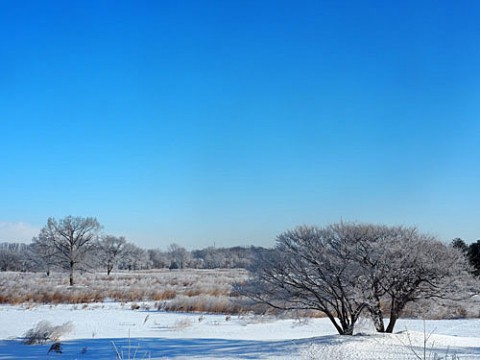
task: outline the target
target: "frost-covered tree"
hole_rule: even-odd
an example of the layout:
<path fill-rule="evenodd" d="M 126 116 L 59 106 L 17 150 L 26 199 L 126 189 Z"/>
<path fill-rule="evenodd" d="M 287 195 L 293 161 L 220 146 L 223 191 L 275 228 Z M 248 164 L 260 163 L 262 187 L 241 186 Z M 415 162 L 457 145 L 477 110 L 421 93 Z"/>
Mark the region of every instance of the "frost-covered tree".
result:
<path fill-rule="evenodd" d="M 131 243 L 127 242 L 124 248 L 123 254 L 119 263 L 119 268 L 129 270 L 133 270 L 146 269 L 150 267 L 150 260 L 149 255 L 147 251 Z"/>
<path fill-rule="evenodd" d="M 161 269 L 166 268 L 170 264 L 168 260 L 168 256 L 165 252 L 160 250 L 161 249 L 149 249 L 148 252 L 149 259 L 153 268 L 157 269 Z"/>
<path fill-rule="evenodd" d="M 32 259 L 37 266 L 37 269 L 40 268 L 45 272 L 47 276 L 50 276 L 52 269 L 60 264 L 60 257 L 57 248 L 54 243 L 53 238 L 47 228 L 43 228 L 38 236 L 32 239 L 31 249 Z"/>
<path fill-rule="evenodd" d="M 200 260 L 202 267 L 208 269 L 213 269 L 222 267 L 224 263 L 224 258 L 215 247 L 211 246 L 201 250 L 194 250 L 191 255 L 196 259 Z"/>
<path fill-rule="evenodd" d="M 199 250 L 192 251 L 192 256 L 201 267 L 209 269 L 220 268 L 248 268 L 252 265 L 252 260 L 256 257 L 256 253 L 263 251 L 266 249 L 250 246 L 252 247 L 248 247 L 234 246 L 236 247 L 224 248 L 209 247 Z"/>
<path fill-rule="evenodd" d="M 341 334 L 351 334 L 355 323 L 363 309 L 368 309 L 373 318 L 376 329 L 381 332 L 392 332 L 398 319 L 402 314 L 407 304 L 426 298 L 458 297 L 463 290 L 464 285 L 463 281 L 468 279 L 468 265 L 465 256 L 458 250 L 444 244 L 429 235 L 418 232 L 416 228 L 386 226 L 363 224 L 351 224 L 342 222 L 321 229 L 314 227 L 300 227 L 280 235 L 273 254 L 262 259 L 254 272 L 253 281 L 245 287 L 245 293 L 251 297 L 275 307 L 285 309 L 315 309 L 325 313 Z M 384 324 L 384 311 L 391 315 L 386 329 Z"/>
<path fill-rule="evenodd" d="M 126 239 L 123 237 L 118 237 L 111 235 L 106 235 L 101 238 L 98 243 L 98 250 L 97 254 L 98 260 L 101 266 L 105 267 L 108 276 L 111 272 L 115 268 L 121 259 L 125 252 L 125 248 L 127 243 Z"/>
<path fill-rule="evenodd" d="M 426 298 L 441 298 L 457 296 L 462 292 L 462 279 L 468 278 L 468 265 L 466 259 L 459 250 L 445 245 L 430 235 L 421 233 L 415 227 L 392 227 L 373 225 L 363 225 L 352 224 L 343 226 L 353 228 L 349 232 L 356 235 L 349 240 L 351 251 L 349 259 L 360 266 L 358 276 L 362 283 L 360 295 L 367 303 L 377 331 L 382 332 L 393 332 L 396 322 L 403 312 L 407 304 Z M 389 315 L 389 322 L 385 329 L 383 314 L 385 310 Z"/>
<path fill-rule="evenodd" d="M 396 321 L 402 314 L 407 304 L 421 299 L 432 298 L 455 298 L 464 296 L 465 282 L 469 280 L 469 266 L 463 254 L 459 251 L 439 241 L 431 235 L 419 233 L 416 228 L 397 228 L 394 232 L 393 240 L 396 244 L 392 249 L 391 257 L 392 261 L 390 268 L 386 270 L 385 275 L 382 279 L 382 285 L 385 289 L 389 305 L 390 320 L 385 332 L 393 332 Z"/>
<path fill-rule="evenodd" d="M 0 243 L 0 271 L 20 271 L 24 272 L 29 270 L 30 264 L 29 265 L 30 258 L 28 255 L 28 246 L 23 243 Z"/>
<path fill-rule="evenodd" d="M 360 283 L 358 277 L 358 265 L 345 259 L 348 254 L 349 249 L 345 246 L 344 235 L 339 227 L 329 226 L 324 228 L 301 226 L 277 236 L 275 250 L 264 255 L 260 263 L 256 265 L 253 279 L 239 290 L 251 298 L 279 309 L 290 310 L 296 309 L 311 310 L 317 310 L 324 313 L 335 327 L 339 334 L 346 335 L 353 334 L 354 326 L 366 304 L 357 294 Z"/>
<path fill-rule="evenodd" d="M 168 248 L 167 252 L 170 258 L 170 269 L 182 269 L 186 267 L 191 259 L 191 253 L 183 247 L 177 244 L 173 243 Z"/>
<path fill-rule="evenodd" d="M 68 216 L 63 219 L 57 220 L 53 218 L 49 218 L 46 226 L 40 232 L 51 241 L 55 249 L 60 264 L 64 267 L 69 270 L 69 282 L 72 287 L 74 284 L 74 272 L 78 267 L 87 265 L 92 258 L 92 254 L 96 247 L 96 244 L 101 226 L 97 219 L 92 217 L 83 218 L 79 217 Z"/>
<path fill-rule="evenodd" d="M 462 251 L 463 252 L 467 253 L 469 248 L 469 247 L 465 242 L 463 239 L 459 238 L 454 238 L 451 243 L 452 247 L 453 247 Z"/>

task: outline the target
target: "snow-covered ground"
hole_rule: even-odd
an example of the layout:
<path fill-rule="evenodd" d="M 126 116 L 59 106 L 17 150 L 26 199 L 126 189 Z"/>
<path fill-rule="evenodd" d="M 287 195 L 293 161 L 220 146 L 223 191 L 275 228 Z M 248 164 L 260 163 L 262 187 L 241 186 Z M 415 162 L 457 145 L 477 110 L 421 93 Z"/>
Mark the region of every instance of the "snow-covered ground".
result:
<path fill-rule="evenodd" d="M 357 327 L 357 334 L 353 336 L 338 336 L 328 319 L 310 319 L 306 320 L 282 319 L 254 316 L 236 316 L 169 313 L 147 310 L 132 310 L 129 304 L 105 303 L 105 304 L 42 306 L 27 307 L 0 305 L 0 359 L 116 359 L 115 347 L 123 355 L 123 359 L 323 359 L 333 360 L 342 359 L 417 359 L 415 352 L 424 359 L 424 340 L 426 339 L 425 358 L 434 360 L 434 354 L 450 359 L 454 353 L 458 359 L 480 359 L 480 319 L 427 321 L 415 320 L 402 320 L 397 324 L 397 334 L 376 334 L 367 320 L 363 320 Z M 26 345 L 21 342 L 22 335 L 42 320 L 48 320 L 54 325 L 60 325 L 69 321 L 73 323 L 73 330 L 61 338 L 63 353 L 47 353 L 51 344 L 39 345 Z"/>

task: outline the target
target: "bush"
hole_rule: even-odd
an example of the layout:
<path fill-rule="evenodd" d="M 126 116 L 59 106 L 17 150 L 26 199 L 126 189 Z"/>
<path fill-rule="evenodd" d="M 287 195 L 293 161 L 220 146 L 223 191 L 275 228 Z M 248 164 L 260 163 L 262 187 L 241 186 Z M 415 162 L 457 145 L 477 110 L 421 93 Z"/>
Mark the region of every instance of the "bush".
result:
<path fill-rule="evenodd" d="M 172 300 L 164 303 L 159 306 L 159 310 L 179 312 L 194 312 L 211 313 L 232 314 L 236 314 L 245 312 L 240 301 L 237 299 L 232 299 L 226 296 L 219 296 L 219 297 L 207 295 L 193 296 L 193 297 L 181 295 L 176 297 Z"/>
<path fill-rule="evenodd" d="M 60 337 L 73 330 L 73 325 L 71 322 L 67 322 L 61 325 L 54 326 L 48 321 L 43 320 L 38 323 L 35 327 L 27 331 L 24 337 L 24 343 L 28 345 L 45 343 L 49 341 L 53 341 L 54 342 L 58 341 Z"/>

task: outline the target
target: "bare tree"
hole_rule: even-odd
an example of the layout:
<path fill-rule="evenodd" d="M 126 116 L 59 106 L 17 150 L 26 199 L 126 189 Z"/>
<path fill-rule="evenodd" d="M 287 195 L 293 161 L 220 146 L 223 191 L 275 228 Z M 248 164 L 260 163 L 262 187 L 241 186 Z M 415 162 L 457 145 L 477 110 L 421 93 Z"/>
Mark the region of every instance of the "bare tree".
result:
<path fill-rule="evenodd" d="M 31 259 L 29 255 L 29 245 L 22 243 L 0 243 L 0 271 L 18 271 L 25 272 L 31 269 Z"/>
<path fill-rule="evenodd" d="M 1 244 L 0 245 L 0 271 L 17 271 L 18 261 L 19 261 L 19 257 L 17 253 L 12 247 L 13 244 L 9 243 L 3 243 Z"/>
<path fill-rule="evenodd" d="M 167 251 L 171 261 L 170 265 L 170 269 L 182 269 L 186 267 L 188 263 L 191 259 L 191 255 L 189 251 L 177 244 L 173 243 L 171 243 Z"/>
<path fill-rule="evenodd" d="M 356 295 L 359 284 L 357 268 L 356 264 L 345 260 L 348 251 L 343 240 L 344 235 L 339 227 L 331 226 L 324 228 L 302 226 L 286 232 L 277 237 L 275 250 L 262 258 L 261 262 L 256 268 L 253 280 L 241 289 L 243 293 L 252 298 L 276 308 L 288 310 L 294 309 L 317 310 L 323 312 L 329 319 L 340 335 L 353 335 L 354 326 L 366 303 L 359 301 Z"/>
<path fill-rule="evenodd" d="M 457 296 L 461 293 L 462 279 L 468 278 L 468 266 L 466 258 L 459 251 L 440 242 L 430 235 L 420 233 L 415 227 L 389 227 L 380 225 L 362 224 L 342 224 L 333 225 L 338 233 L 342 233 L 341 238 L 347 250 L 343 259 L 356 265 L 359 283 L 357 296 L 364 302 L 368 304 L 367 308 L 370 312 L 376 328 L 379 332 L 393 332 L 396 322 L 403 312 L 407 304 L 426 298 L 443 298 Z M 383 314 L 386 310 L 389 314 L 389 323 L 385 329 Z"/>
<path fill-rule="evenodd" d="M 87 264 L 89 260 L 89 256 L 95 248 L 96 242 L 101 226 L 96 218 L 88 217 L 87 218 L 68 216 L 60 221 L 53 218 L 49 218 L 46 227 L 43 228 L 41 234 L 51 241 L 58 255 L 59 262 L 69 270 L 69 282 L 72 287 L 74 284 L 74 272 L 76 268 Z"/>
<path fill-rule="evenodd" d="M 168 256 L 165 252 L 160 250 L 161 249 L 149 249 L 148 252 L 149 259 L 153 268 L 157 269 L 161 269 L 166 268 L 169 264 L 168 260 Z"/>
<path fill-rule="evenodd" d="M 106 235 L 99 240 L 98 245 L 98 258 L 102 266 L 105 266 L 108 276 L 111 272 L 118 263 L 125 252 L 125 248 L 127 243 L 126 239 L 123 237 L 116 237 L 112 235 Z"/>
<path fill-rule="evenodd" d="M 32 259 L 36 265 L 44 270 L 47 276 L 50 276 L 52 270 L 55 266 L 59 265 L 59 254 L 57 249 L 54 243 L 53 238 L 47 228 L 43 228 L 38 236 L 32 239 L 31 249 Z"/>
<path fill-rule="evenodd" d="M 394 228 L 392 236 L 386 240 L 390 246 L 389 255 L 390 263 L 382 266 L 384 274 L 380 279 L 382 287 L 388 300 L 390 319 L 386 331 L 391 333 L 398 319 L 404 310 L 406 305 L 420 299 L 433 298 L 447 298 L 464 297 L 463 293 L 464 281 L 470 277 L 468 262 L 464 255 L 458 250 L 441 243 L 432 236 L 420 233 L 414 228 Z"/>
<path fill-rule="evenodd" d="M 252 247 L 244 247 L 238 246 L 227 248 L 217 248 L 211 246 L 200 250 L 195 250 L 191 252 L 194 262 L 200 267 L 209 269 L 220 268 L 249 268 L 254 258 L 257 251 L 261 251 L 264 249 Z"/>
<path fill-rule="evenodd" d="M 123 254 L 120 261 L 119 266 L 121 269 L 134 270 L 145 269 L 149 268 L 150 264 L 150 260 L 149 255 L 147 251 L 131 243 L 126 243 L 124 249 Z"/>
<path fill-rule="evenodd" d="M 280 309 L 315 309 L 325 313 L 340 334 L 352 334 L 354 325 L 363 309 L 370 310 L 377 332 L 392 332 L 398 319 L 402 314 L 407 304 L 426 298 L 446 298 L 463 297 L 466 281 L 471 278 L 466 257 L 458 250 L 441 243 L 432 236 L 419 233 L 416 228 L 342 223 L 320 228 L 303 226 L 280 235 L 273 253 L 262 258 L 259 265 L 253 272 L 253 280 L 244 287 L 244 293 L 252 298 Z M 384 323 L 384 312 L 389 313 L 390 319 L 386 329 Z"/>

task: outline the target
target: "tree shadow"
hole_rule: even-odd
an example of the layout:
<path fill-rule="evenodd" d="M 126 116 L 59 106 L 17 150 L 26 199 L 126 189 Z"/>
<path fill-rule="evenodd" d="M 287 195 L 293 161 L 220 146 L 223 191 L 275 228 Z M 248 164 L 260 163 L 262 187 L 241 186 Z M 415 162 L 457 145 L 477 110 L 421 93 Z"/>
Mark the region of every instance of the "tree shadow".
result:
<path fill-rule="evenodd" d="M 287 356 L 291 354 L 294 359 L 297 348 L 310 343 L 313 339 L 270 341 L 241 340 L 219 339 L 181 339 L 159 338 L 114 338 L 112 339 L 91 339 L 62 341 L 62 354 L 52 353 L 48 354 L 51 344 L 35 345 L 28 346 L 16 340 L 6 340 L 0 341 L 0 360 L 7 360 L 20 359 L 24 360 L 43 359 L 104 359 L 115 360 L 116 350 L 123 355 L 123 359 L 169 359 L 182 358 L 215 359 L 235 358 L 244 359 L 263 359 L 278 356 Z M 315 338 L 316 343 L 322 342 L 329 343 L 335 341 L 333 336 Z"/>

